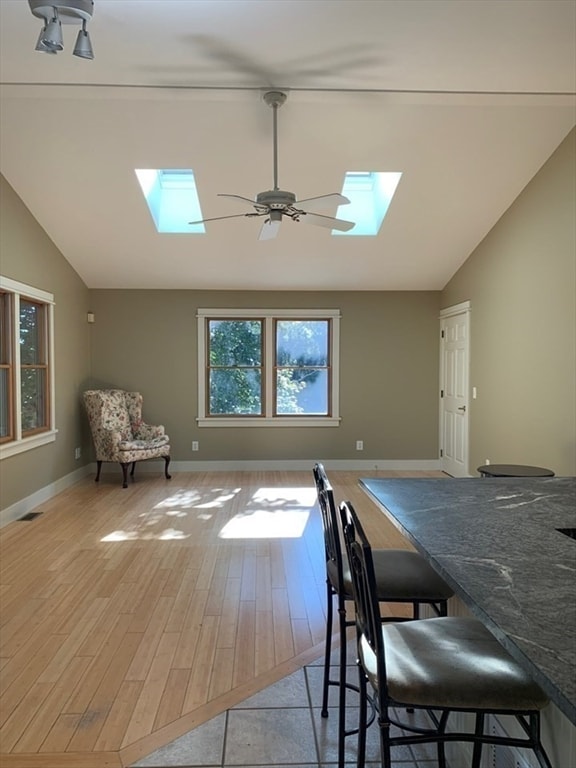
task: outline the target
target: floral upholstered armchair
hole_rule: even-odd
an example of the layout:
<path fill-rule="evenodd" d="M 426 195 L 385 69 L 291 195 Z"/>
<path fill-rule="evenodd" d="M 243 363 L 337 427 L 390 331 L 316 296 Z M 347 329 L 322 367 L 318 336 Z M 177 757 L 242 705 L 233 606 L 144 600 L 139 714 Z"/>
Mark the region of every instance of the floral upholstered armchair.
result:
<path fill-rule="evenodd" d="M 83 397 L 89 420 L 96 454 L 97 466 L 96 483 L 100 478 L 102 462 L 120 462 L 123 474 L 123 488 L 127 488 L 127 471 L 131 463 L 131 478 L 134 474 L 136 461 L 162 457 L 165 461 L 165 477 L 169 479 L 168 467 L 170 462 L 170 450 L 169 437 L 165 433 L 164 426 L 154 426 L 146 424 L 142 419 L 142 406 L 143 398 L 140 393 L 115 390 L 91 390 L 84 392 Z"/>

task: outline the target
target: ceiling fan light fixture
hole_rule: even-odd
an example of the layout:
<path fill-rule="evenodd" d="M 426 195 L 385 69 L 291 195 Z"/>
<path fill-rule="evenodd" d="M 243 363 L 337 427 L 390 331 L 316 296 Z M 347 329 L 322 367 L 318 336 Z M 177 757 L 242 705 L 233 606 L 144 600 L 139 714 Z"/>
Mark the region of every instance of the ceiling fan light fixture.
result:
<path fill-rule="evenodd" d="M 82 58 L 93 59 L 94 56 L 90 39 L 86 26 L 93 16 L 94 6 L 94 0 L 27 0 L 32 14 L 43 20 L 43 27 L 35 49 L 36 51 L 56 53 L 64 49 L 62 24 L 82 24 L 73 54 Z"/>

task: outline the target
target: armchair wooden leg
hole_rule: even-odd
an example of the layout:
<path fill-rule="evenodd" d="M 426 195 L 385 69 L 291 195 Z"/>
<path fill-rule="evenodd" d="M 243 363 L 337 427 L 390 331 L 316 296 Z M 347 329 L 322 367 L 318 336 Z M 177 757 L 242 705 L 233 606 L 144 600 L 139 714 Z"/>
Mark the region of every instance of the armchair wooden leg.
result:
<path fill-rule="evenodd" d="M 165 475 L 166 479 L 171 479 L 171 475 L 169 474 L 168 469 L 171 458 L 170 456 L 166 456 L 164 457 L 165 461 Z"/>
<path fill-rule="evenodd" d="M 128 468 L 130 463 L 129 462 L 127 463 L 121 463 L 122 470 L 123 474 L 123 483 L 122 487 L 125 488 L 129 487 L 128 486 L 127 477 Z"/>
<path fill-rule="evenodd" d="M 97 471 L 95 479 L 95 482 L 98 482 L 100 478 L 100 475 L 102 466 L 102 462 L 101 460 L 97 460 Z"/>

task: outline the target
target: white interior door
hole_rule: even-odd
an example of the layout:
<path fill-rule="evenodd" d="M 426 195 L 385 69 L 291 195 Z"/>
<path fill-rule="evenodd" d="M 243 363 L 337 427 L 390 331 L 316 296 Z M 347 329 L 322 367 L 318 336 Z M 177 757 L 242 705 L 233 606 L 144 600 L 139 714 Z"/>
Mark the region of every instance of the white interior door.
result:
<path fill-rule="evenodd" d="M 454 477 L 469 477 L 468 464 L 468 433 L 469 415 L 468 411 L 469 369 L 469 324 L 470 310 L 469 301 L 442 311 L 440 317 L 441 342 L 440 352 L 440 453 L 442 470 Z"/>

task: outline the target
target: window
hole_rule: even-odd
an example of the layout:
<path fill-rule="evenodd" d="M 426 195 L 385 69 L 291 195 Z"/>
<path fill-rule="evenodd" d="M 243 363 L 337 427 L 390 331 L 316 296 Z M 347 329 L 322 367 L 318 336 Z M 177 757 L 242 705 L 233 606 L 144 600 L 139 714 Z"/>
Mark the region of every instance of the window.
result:
<path fill-rule="evenodd" d="M 198 422 L 200 426 L 338 426 L 338 391 L 339 310 L 257 310 L 199 309 L 198 314 Z"/>
<path fill-rule="evenodd" d="M 203 219 L 194 173 L 191 169 L 135 169 L 136 176 L 146 200 L 158 233 L 187 233 L 192 234 L 205 233 L 205 228 L 203 224 L 190 225 L 190 221 L 194 221 Z"/>
<path fill-rule="evenodd" d="M 376 236 L 379 231 L 400 180 L 402 173 L 398 172 L 347 171 L 341 193 L 349 199 L 351 203 L 338 207 L 337 217 L 355 221 L 355 227 L 349 231 L 332 230 L 332 236 Z"/>
<path fill-rule="evenodd" d="M 53 338 L 53 295 L 0 276 L 0 457 L 6 457 L 55 440 L 54 417 Z"/>

